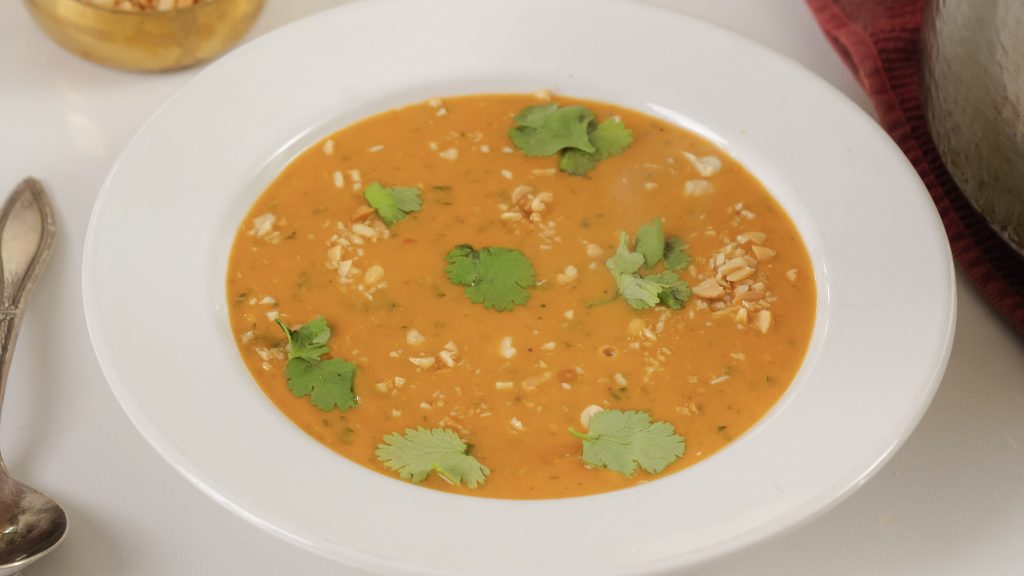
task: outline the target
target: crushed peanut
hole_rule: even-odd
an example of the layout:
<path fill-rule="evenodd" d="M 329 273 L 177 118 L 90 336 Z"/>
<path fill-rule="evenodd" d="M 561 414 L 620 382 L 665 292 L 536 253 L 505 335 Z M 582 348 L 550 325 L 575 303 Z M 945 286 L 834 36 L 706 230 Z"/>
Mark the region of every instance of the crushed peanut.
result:
<path fill-rule="evenodd" d="M 436 361 L 434 357 L 409 357 L 408 360 L 414 365 L 421 369 L 428 369 L 434 366 Z"/>
<path fill-rule="evenodd" d="M 579 418 L 581 425 L 585 428 L 589 428 L 589 422 L 594 415 L 604 410 L 600 405 L 592 404 L 585 407 L 581 412 Z"/>
<path fill-rule="evenodd" d="M 506 336 L 501 339 L 499 346 L 499 353 L 503 358 L 508 359 L 515 357 L 517 350 L 513 347 L 512 342 L 511 336 Z"/>
<path fill-rule="evenodd" d="M 705 299 L 717 299 L 722 298 L 725 294 L 724 290 L 714 279 L 707 279 L 692 288 L 693 295 Z"/>
<path fill-rule="evenodd" d="M 450 368 L 455 366 L 456 364 L 455 354 L 451 351 L 447 350 L 444 350 L 438 353 L 438 358 L 440 359 L 441 363 Z"/>
<path fill-rule="evenodd" d="M 736 322 L 743 325 L 747 324 L 748 320 L 748 309 L 741 307 L 737 311 L 735 317 Z"/>
<path fill-rule="evenodd" d="M 736 235 L 736 241 L 740 244 L 745 244 L 750 243 L 760 245 L 764 244 L 767 237 L 763 232 L 746 232 Z"/>
<path fill-rule="evenodd" d="M 363 277 L 362 284 L 366 286 L 376 286 L 384 277 L 385 273 L 383 268 L 378 265 L 372 265 L 365 273 Z"/>
<path fill-rule="evenodd" d="M 421 344 L 425 342 L 425 338 L 421 332 L 414 328 L 408 330 L 406 336 L 406 342 L 410 345 L 416 346 Z"/>
<path fill-rule="evenodd" d="M 752 246 L 751 250 L 757 260 L 763 262 L 769 261 L 773 259 L 776 255 L 776 251 L 762 246 Z"/>
<path fill-rule="evenodd" d="M 574 281 L 578 276 L 578 271 L 574 265 L 570 265 L 565 268 L 563 272 L 559 273 L 556 277 L 557 282 L 560 284 L 568 284 Z"/>
<path fill-rule="evenodd" d="M 683 154 L 697 170 L 702 178 L 709 178 L 715 176 L 721 171 L 722 165 L 721 161 L 716 156 L 708 156 L 700 157 L 688 152 L 684 152 Z"/>
<path fill-rule="evenodd" d="M 272 231 L 277 217 L 272 213 L 265 213 L 253 219 L 252 223 L 253 225 L 248 234 L 258 237 L 265 237 Z"/>
<path fill-rule="evenodd" d="M 702 179 L 692 179 L 686 181 L 684 185 L 684 192 L 686 196 L 696 197 L 704 195 L 713 191 L 713 186 L 709 181 Z"/>

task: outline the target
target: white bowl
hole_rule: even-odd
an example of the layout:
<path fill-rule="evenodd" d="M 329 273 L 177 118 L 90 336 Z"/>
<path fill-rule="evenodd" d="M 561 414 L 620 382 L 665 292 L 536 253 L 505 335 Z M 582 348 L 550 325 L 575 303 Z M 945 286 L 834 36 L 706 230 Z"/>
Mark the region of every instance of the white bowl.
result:
<path fill-rule="evenodd" d="M 826 83 L 772 52 L 710 25 L 646 5 L 611 1 L 392 0 L 345 5 L 271 33 L 210 66 L 160 109 L 123 152 L 96 203 L 87 240 L 83 278 L 86 314 L 97 356 L 120 404 L 157 451 L 204 492 L 252 522 L 309 549 L 354 565 L 391 574 L 646 574 L 687 566 L 724 554 L 813 518 L 851 493 L 886 461 L 919 421 L 943 374 L 952 338 L 955 306 L 950 253 L 935 209 L 912 167 L 878 125 Z M 348 123 L 394 106 L 433 96 L 481 92 L 526 92 L 541 88 L 621 104 L 677 122 L 714 140 L 760 178 L 794 219 L 810 250 L 818 286 L 818 314 L 808 358 L 785 397 L 755 428 L 703 463 L 644 485 L 607 494 L 561 500 L 517 501 L 465 497 L 423 489 L 370 471 L 333 453 L 291 424 L 252 382 L 236 352 L 226 315 L 225 270 L 233 235 L 247 208 L 273 176 L 303 148 Z"/>

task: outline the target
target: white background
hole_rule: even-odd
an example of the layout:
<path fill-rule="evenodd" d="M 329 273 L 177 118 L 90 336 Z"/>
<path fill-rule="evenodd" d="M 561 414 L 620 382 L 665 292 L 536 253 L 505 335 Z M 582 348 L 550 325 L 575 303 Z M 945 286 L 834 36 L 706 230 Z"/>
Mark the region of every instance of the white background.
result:
<path fill-rule="evenodd" d="M 82 245 L 91 208 L 105 175 L 122 147 L 157 106 L 198 71 L 151 75 L 116 72 L 84 62 L 57 47 L 31 22 L 22 3 L 9 0 L 0 3 L 0 191 L 6 192 L 29 173 L 43 179 L 56 203 L 59 235 L 53 260 L 27 310 L 0 426 L 0 445 L 11 473 L 59 500 L 70 514 L 71 532 L 61 548 L 29 569 L 26 576 L 205 575 L 362 575 L 278 540 L 237 518 L 188 484 L 146 444 L 124 415 L 105 383 L 88 342 L 80 294 Z M 840 575 L 1024 575 L 1024 372 L 1024 341 L 992 310 L 958 272 L 958 327 L 948 371 L 929 412 L 903 449 L 856 494 L 823 517 L 795 531 L 695 571 L 702 576 L 819 574 Z M 802 0 L 659 0 L 662 4 L 735 30 L 795 59 L 836 86 L 868 111 L 871 105 L 825 40 Z M 271 0 L 249 38 L 341 2 L 336 0 Z"/>

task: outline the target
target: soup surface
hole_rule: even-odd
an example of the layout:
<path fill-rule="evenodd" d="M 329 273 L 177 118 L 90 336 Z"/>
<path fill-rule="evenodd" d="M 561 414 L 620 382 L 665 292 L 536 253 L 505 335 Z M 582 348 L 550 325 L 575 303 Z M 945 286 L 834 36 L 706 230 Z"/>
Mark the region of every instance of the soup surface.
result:
<path fill-rule="evenodd" d="M 379 448 L 426 439 L 394 436 L 421 428 L 434 431 L 435 445 L 417 454 L 429 461 L 431 448 L 458 459 L 432 462 L 408 477 L 432 488 L 480 496 L 508 498 L 557 498 L 615 490 L 674 472 L 707 458 L 748 429 L 779 400 L 800 366 L 813 328 L 816 288 L 807 251 L 789 218 L 755 178 L 707 140 L 662 120 L 617 106 L 540 94 L 480 95 L 441 99 L 386 112 L 340 130 L 296 157 L 256 201 L 237 232 L 227 280 L 230 319 L 241 355 L 257 383 L 284 414 L 324 445 L 357 463 L 398 478 Z M 586 126 L 596 150 L 577 175 L 560 170 L 570 149 L 530 156 L 520 146 L 536 134 L 523 110 L 547 105 L 546 111 L 582 107 L 594 115 L 593 123 L 571 116 L 570 126 Z M 659 424 L 642 421 L 594 439 L 586 453 L 588 425 L 615 427 L 610 415 L 637 417 L 633 410 Z M 631 142 L 620 151 L 600 142 L 606 121 L 631 132 Z M 286 333 L 323 316 L 331 333 Z M 657 236 L 655 264 L 647 267 L 651 245 L 636 244 Z M 524 139 L 513 142 L 508 130 L 519 125 Z M 463 279 L 459 266 L 474 268 L 477 276 Z M 656 303 L 642 302 L 645 287 Z"/>

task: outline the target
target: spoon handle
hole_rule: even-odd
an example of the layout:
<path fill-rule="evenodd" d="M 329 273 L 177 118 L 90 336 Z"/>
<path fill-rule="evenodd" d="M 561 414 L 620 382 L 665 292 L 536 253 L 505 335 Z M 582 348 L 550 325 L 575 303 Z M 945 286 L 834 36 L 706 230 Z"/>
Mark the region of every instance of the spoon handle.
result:
<path fill-rule="evenodd" d="M 25 303 L 51 253 L 56 229 L 53 208 L 40 182 L 32 178 L 26 178 L 17 186 L 0 211 L 0 407 L 3 400 L 7 377 Z"/>

